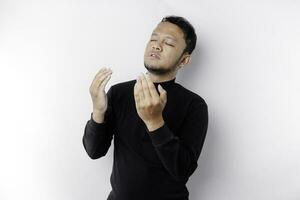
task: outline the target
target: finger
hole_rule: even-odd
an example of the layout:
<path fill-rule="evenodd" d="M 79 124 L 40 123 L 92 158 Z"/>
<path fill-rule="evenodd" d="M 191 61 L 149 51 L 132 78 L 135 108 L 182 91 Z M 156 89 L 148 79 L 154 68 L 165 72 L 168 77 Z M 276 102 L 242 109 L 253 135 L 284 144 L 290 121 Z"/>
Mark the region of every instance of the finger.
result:
<path fill-rule="evenodd" d="M 138 93 L 137 82 L 136 82 L 134 86 L 134 96 L 136 108 L 140 107 L 139 106 L 139 101 L 140 101 Z"/>
<path fill-rule="evenodd" d="M 138 90 L 137 85 L 137 81 L 134 86 L 134 97 L 137 102 L 139 99 Z"/>
<path fill-rule="evenodd" d="M 149 76 L 150 75 L 145 75 L 148 86 L 150 93 L 151 97 L 155 99 L 158 99 L 159 97 L 159 96 L 155 87 L 152 81 Z"/>
<path fill-rule="evenodd" d="M 167 94 L 166 89 L 165 91 L 159 83 L 158 89 L 160 93 L 160 100 L 165 104 L 167 101 Z"/>
<path fill-rule="evenodd" d="M 103 71 L 105 71 L 109 69 L 106 67 L 102 67 L 97 73 L 95 76 L 95 78 Z"/>
<path fill-rule="evenodd" d="M 112 74 L 112 71 L 106 71 L 100 74 L 99 75 L 96 81 L 95 82 L 95 86 L 97 90 L 98 90 L 102 83 L 107 77 L 108 76 Z"/>
<path fill-rule="evenodd" d="M 106 67 L 102 67 L 96 74 L 94 77 L 93 81 L 94 79 L 94 81 L 97 80 L 97 79 L 101 73 L 102 73 L 108 70 L 108 68 Z"/>
<path fill-rule="evenodd" d="M 105 73 L 110 72 L 112 72 L 111 68 L 108 68 L 107 67 L 103 68 L 103 70 L 101 72 L 97 73 L 97 75 L 95 77 L 96 80 Z"/>
<path fill-rule="evenodd" d="M 112 73 L 108 74 L 104 80 L 102 82 L 99 87 L 99 89 L 102 88 L 100 89 L 105 88 L 105 86 L 106 86 L 108 81 L 110 80 L 111 76 Z"/>
<path fill-rule="evenodd" d="M 139 77 L 138 75 L 137 82 L 137 94 L 138 92 L 140 102 L 143 102 L 145 98 L 144 95 L 142 86 L 141 81 L 140 75 Z"/>
<path fill-rule="evenodd" d="M 145 78 L 145 76 L 143 73 L 141 76 L 141 80 L 144 96 L 144 98 L 149 101 L 151 100 L 151 97 L 147 82 Z"/>
<path fill-rule="evenodd" d="M 91 86 L 95 85 L 95 83 L 98 78 L 99 74 L 100 74 L 104 71 L 108 69 L 106 67 L 102 67 L 96 74 L 97 75 L 95 75 L 90 87 L 93 87 Z"/>
<path fill-rule="evenodd" d="M 105 73 L 106 75 L 102 82 L 100 83 L 99 87 L 105 87 L 105 86 L 110 79 L 113 72 L 110 68 L 108 69 L 107 69 Z"/>

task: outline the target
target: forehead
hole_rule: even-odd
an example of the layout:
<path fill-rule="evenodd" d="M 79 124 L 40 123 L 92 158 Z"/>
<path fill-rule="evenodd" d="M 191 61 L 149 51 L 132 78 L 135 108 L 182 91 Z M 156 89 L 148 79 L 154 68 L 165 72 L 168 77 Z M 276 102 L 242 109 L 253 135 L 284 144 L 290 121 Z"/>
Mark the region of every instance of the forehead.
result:
<path fill-rule="evenodd" d="M 171 39 L 172 37 L 176 40 L 184 39 L 184 34 L 182 30 L 176 25 L 169 22 L 160 22 L 153 31 L 152 34 L 153 35 L 157 34 L 158 35 L 162 35 L 169 36 Z"/>

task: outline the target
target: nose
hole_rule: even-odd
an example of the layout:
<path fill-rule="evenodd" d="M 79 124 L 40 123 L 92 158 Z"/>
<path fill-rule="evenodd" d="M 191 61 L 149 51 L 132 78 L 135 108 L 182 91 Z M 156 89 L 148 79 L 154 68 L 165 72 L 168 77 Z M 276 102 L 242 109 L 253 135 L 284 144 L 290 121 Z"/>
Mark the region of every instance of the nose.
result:
<path fill-rule="evenodd" d="M 161 51 L 161 48 L 159 44 L 155 43 L 154 45 L 153 43 L 152 49 L 154 49 L 158 51 Z"/>

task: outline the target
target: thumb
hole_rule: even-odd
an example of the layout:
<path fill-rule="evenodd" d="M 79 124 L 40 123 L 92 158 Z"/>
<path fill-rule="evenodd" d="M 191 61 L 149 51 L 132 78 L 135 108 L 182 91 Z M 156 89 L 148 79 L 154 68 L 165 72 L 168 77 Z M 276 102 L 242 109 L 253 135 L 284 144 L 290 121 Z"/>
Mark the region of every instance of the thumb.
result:
<path fill-rule="evenodd" d="M 166 89 L 165 91 L 159 83 L 158 88 L 160 95 L 161 100 L 166 101 L 167 99 L 167 94 Z"/>

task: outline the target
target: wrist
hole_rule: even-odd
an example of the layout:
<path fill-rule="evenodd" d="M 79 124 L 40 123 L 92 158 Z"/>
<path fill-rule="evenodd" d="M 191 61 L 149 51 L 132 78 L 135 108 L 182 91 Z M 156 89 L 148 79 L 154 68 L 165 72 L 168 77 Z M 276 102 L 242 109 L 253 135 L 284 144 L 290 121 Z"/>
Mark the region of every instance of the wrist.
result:
<path fill-rule="evenodd" d="M 148 129 L 150 132 L 155 130 L 163 126 L 165 122 L 164 121 L 162 117 L 159 118 L 148 122 L 147 121 L 146 125 Z"/>
<path fill-rule="evenodd" d="M 95 122 L 99 123 L 103 123 L 104 121 L 104 113 L 99 112 L 95 111 L 93 111 L 92 114 L 92 118 Z"/>

